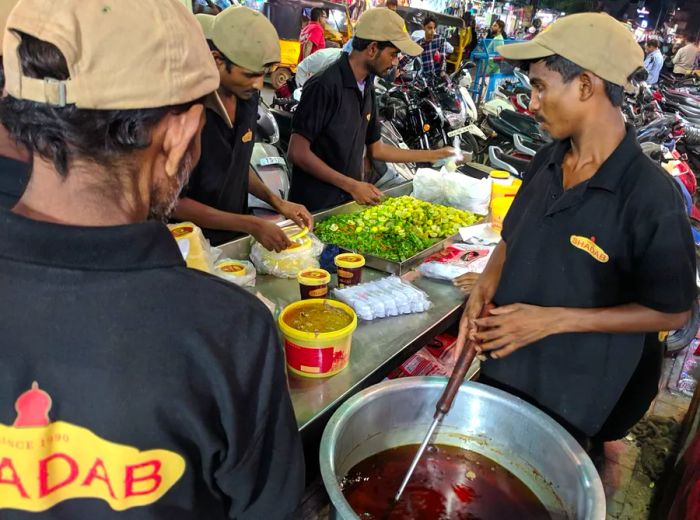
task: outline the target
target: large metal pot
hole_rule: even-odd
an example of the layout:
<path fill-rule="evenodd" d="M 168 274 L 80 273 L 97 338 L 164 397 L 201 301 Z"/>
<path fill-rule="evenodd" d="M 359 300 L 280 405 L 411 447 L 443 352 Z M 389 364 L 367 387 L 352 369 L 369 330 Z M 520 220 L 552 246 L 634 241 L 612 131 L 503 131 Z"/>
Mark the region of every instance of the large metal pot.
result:
<path fill-rule="evenodd" d="M 604 491 L 598 473 L 588 456 L 572 436 L 546 414 L 518 398 L 499 390 L 477 383 L 465 382 L 459 390 L 452 409 L 438 430 L 433 442 L 461 447 L 480 453 L 499 463 L 528 485 L 556 519 L 589 520 L 605 519 L 606 512 Z M 443 378 L 422 377 L 387 381 L 369 388 L 350 399 L 337 410 L 324 431 L 320 451 L 320 465 L 322 477 L 333 507 L 333 519 L 354 520 L 358 518 L 342 495 L 339 483 L 352 467 L 369 456 L 397 446 L 420 443 L 432 420 L 436 403 L 446 385 Z"/>

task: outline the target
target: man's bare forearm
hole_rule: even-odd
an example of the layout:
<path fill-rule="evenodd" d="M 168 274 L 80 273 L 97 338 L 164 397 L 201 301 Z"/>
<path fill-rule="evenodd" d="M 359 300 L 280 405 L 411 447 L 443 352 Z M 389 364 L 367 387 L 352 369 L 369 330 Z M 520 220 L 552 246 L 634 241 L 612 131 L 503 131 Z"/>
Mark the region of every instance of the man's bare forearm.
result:
<path fill-rule="evenodd" d="M 433 150 L 406 150 L 395 147 L 379 141 L 368 147 L 370 157 L 375 160 L 393 163 L 410 163 L 414 162 L 421 163 L 430 163 L 435 162 L 440 159 Z"/>
<path fill-rule="evenodd" d="M 182 198 L 179 201 L 174 213 L 175 218 L 182 221 L 190 221 L 201 227 L 218 230 L 234 231 L 251 234 L 253 231 L 256 219 L 252 216 L 236 214 L 222 211 L 189 198 Z"/>

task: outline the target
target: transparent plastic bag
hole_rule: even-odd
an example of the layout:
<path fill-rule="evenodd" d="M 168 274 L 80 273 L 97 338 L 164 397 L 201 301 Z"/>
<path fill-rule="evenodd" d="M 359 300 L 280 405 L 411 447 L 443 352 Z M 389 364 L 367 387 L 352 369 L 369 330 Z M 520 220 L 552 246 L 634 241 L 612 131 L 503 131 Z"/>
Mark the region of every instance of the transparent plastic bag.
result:
<path fill-rule="evenodd" d="M 426 261 L 418 267 L 418 271 L 424 276 L 430 278 L 444 280 L 452 280 L 462 275 L 469 273 L 482 273 L 485 268 L 492 253 L 495 247 L 491 246 L 477 246 L 458 243 L 450 245 L 440 252 L 426 259 Z"/>
<path fill-rule="evenodd" d="M 250 257 L 258 272 L 262 274 L 269 274 L 277 277 L 294 279 L 303 270 L 309 268 L 319 268 L 319 258 L 323 249 L 323 242 L 310 233 L 294 243 L 292 247 L 278 253 L 265 249 L 258 241 L 253 244 Z"/>
<path fill-rule="evenodd" d="M 215 265 L 215 269 L 214 274 L 230 282 L 242 287 L 251 287 L 255 286 L 256 276 L 256 269 L 252 263 L 244 260 L 232 260 L 227 258 L 218 261 Z"/>
<path fill-rule="evenodd" d="M 431 303 L 427 294 L 408 283 L 395 276 L 342 289 L 335 289 L 333 293 L 336 298 L 352 307 L 360 319 L 367 321 L 387 317 L 424 312 L 430 308 Z"/>
<path fill-rule="evenodd" d="M 183 222 L 175 224 L 169 224 L 168 227 L 176 241 L 184 260 L 189 268 L 200 270 L 208 273 L 213 274 L 215 269 L 214 264 L 217 258 L 222 253 L 219 249 L 211 247 L 209 242 L 204 236 L 200 228 L 191 222 Z"/>

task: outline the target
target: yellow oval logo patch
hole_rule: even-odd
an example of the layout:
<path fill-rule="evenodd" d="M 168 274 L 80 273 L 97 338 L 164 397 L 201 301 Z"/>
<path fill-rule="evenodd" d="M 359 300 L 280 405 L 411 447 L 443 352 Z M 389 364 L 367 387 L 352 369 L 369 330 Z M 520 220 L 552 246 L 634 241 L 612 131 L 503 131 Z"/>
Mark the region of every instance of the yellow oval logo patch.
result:
<path fill-rule="evenodd" d="M 609 261 L 609 257 L 607 253 L 595 243 L 595 238 L 593 237 L 589 238 L 575 235 L 571 235 L 570 242 L 573 246 L 591 255 L 593 258 L 602 263 L 606 263 Z"/>

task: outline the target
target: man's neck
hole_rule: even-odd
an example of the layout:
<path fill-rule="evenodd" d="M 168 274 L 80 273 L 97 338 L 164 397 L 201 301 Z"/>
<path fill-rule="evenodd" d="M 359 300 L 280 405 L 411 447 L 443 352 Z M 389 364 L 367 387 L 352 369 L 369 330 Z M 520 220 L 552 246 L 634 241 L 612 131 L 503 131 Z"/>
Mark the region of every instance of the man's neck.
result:
<path fill-rule="evenodd" d="M 90 164 L 72 165 L 68 175 L 63 177 L 46 161 L 35 158 L 30 182 L 22 197 L 12 211 L 17 214 L 34 220 L 67 225 L 94 227 L 122 225 L 144 221 L 147 217 L 150 200 L 150 195 L 144 186 L 139 186 L 134 180 L 129 190 L 125 189 L 125 178 L 144 179 L 146 175 L 128 175 L 128 172 L 102 171 Z M 103 180 L 110 177 L 115 181 L 113 185 Z M 147 193 L 144 198 L 138 193 Z M 99 185 L 94 179 L 100 179 Z"/>
<path fill-rule="evenodd" d="M 238 98 L 231 92 L 224 88 L 225 87 L 220 86 L 218 90 L 218 94 L 231 121 L 231 123 L 235 121 Z"/>
<path fill-rule="evenodd" d="M 574 171 L 583 167 L 589 174 L 577 180 L 581 182 L 593 176 L 598 169 L 612 154 L 624 139 L 627 131 L 625 125 L 624 119 L 620 111 L 611 106 L 602 117 L 598 116 L 593 120 L 588 121 L 588 124 L 583 124 L 580 131 L 571 136 L 571 148 L 568 154 L 574 166 Z"/>
<path fill-rule="evenodd" d="M 364 61 L 363 57 L 359 52 L 353 51 L 349 56 L 348 60 L 349 60 L 350 67 L 357 82 L 361 82 L 366 80 L 370 73 L 369 68 Z"/>

